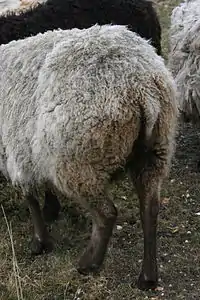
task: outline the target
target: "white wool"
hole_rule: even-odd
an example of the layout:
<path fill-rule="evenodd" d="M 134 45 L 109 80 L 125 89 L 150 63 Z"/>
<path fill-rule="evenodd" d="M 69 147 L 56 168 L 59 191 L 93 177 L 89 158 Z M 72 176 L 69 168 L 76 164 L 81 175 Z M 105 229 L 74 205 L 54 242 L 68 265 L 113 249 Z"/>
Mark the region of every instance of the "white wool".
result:
<path fill-rule="evenodd" d="M 175 49 L 193 25 L 199 20 L 200 14 L 200 1 L 198 0 L 186 0 L 179 5 L 173 9 L 171 17 L 170 38 L 170 46 L 171 50 Z"/>
<path fill-rule="evenodd" d="M 8 10 L 13 10 L 19 8 L 20 4 L 20 0 L 0 0 L 0 13 L 4 13 Z"/>
<path fill-rule="evenodd" d="M 178 88 L 178 96 L 181 109 L 185 116 L 191 120 L 199 123 L 200 105 L 200 67 L 199 63 L 200 55 L 200 40 L 199 36 L 200 32 L 200 0 L 190 0 L 183 3 L 176 7 L 172 13 L 171 22 L 171 37 L 170 35 L 171 50 L 169 54 L 169 67 L 171 70 Z"/>
<path fill-rule="evenodd" d="M 48 32 L 0 46 L 0 170 L 9 176 L 14 184 L 18 184 L 24 189 L 28 189 L 32 186 L 39 186 L 43 183 L 50 182 L 67 195 L 74 196 L 84 194 L 93 195 L 102 190 L 110 175 L 121 166 L 132 151 L 133 144 L 138 137 L 141 127 L 141 120 L 145 121 L 146 141 L 151 140 L 156 122 L 165 123 L 162 136 L 162 140 L 173 140 L 176 120 L 177 107 L 174 82 L 170 74 L 165 67 L 163 59 L 156 54 L 152 46 L 136 34 L 130 31 L 124 26 L 97 25 L 87 29 L 57 30 Z"/>
<path fill-rule="evenodd" d="M 0 0 L 0 15 L 5 15 L 9 13 L 14 11 L 17 14 L 21 12 L 29 9 L 35 6 L 36 6 L 41 3 L 46 2 L 46 0 Z"/>

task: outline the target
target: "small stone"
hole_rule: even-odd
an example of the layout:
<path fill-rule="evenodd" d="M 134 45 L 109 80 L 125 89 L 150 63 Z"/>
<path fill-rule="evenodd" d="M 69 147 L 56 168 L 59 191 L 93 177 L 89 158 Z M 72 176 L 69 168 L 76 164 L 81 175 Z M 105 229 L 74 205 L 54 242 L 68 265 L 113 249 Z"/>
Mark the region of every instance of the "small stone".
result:
<path fill-rule="evenodd" d="M 178 226 L 174 226 L 176 227 L 172 228 L 171 232 L 173 233 L 177 233 L 179 231 L 179 227 Z"/>
<path fill-rule="evenodd" d="M 163 287 L 159 286 L 155 289 L 158 291 L 163 291 L 165 289 Z"/>
<path fill-rule="evenodd" d="M 116 226 L 117 230 L 122 230 L 123 227 L 120 225 L 118 225 Z"/>
<path fill-rule="evenodd" d="M 162 197 L 162 201 L 161 199 L 162 204 L 166 205 L 169 204 L 170 198 L 168 197 L 164 197 L 163 199 Z"/>

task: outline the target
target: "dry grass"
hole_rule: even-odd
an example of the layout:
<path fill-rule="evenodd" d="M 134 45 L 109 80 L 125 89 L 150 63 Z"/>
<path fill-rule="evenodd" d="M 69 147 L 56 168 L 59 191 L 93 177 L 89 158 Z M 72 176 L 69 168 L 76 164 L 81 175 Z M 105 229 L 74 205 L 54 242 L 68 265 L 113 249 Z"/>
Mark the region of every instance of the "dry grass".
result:
<path fill-rule="evenodd" d="M 114 194 L 119 211 L 117 225 L 121 225 L 121 230 L 115 228 L 113 237 L 109 247 L 106 262 L 100 275 L 84 277 L 78 274 L 75 268 L 78 256 L 87 242 L 90 225 L 89 221 L 81 211 L 71 203 L 63 203 L 63 208 L 59 221 L 49 228 L 56 242 L 55 250 L 50 254 L 32 258 L 29 251 L 30 234 L 32 226 L 27 208 L 19 193 L 17 194 L 10 185 L 1 179 L 0 184 L 0 201 L 4 208 L 5 214 L 0 209 L 0 218 L 1 222 L 0 231 L 0 300 L 11 300 L 20 299 L 16 289 L 16 279 L 20 279 L 21 289 L 23 293 L 23 299 L 29 300 L 112 300 L 133 299 L 142 300 L 146 299 L 159 300 L 196 300 L 200 298 L 200 254 L 199 250 L 200 238 L 200 218 L 197 214 L 200 210 L 199 198 L 200 194 L 199 184 L 200 175 L 196 170 L 196 162 L 199 154 L 199 139 L 193 128 L 189 125 L 185 125 L 180 131 L 176 156 L 173 162 L 171 175 L 163 187 L 162 194 L 162 202 L 158 234 L 159 238 L 159 252 L 158 250 L 161 289 L 156 292 L 141 292 L 134 285 L 140 270 L 143 247 L 142 234 L 139 217 L 138 202 L 126 177 L 120 185 L 113 185 L 112 190 Z M 167 39 L 170 14 L 173 6 L 177 4 L 177 0 L 168 0 L 164 1 L 157 1 L 163 29 L 163 45 L 165 58 L 167 57 L 168 47 Z M 17 260 L 20 271 L 20 276 L 13 268 L 13 256 Z M 12 227 L 12 243 L 9 233 L 11 221 Z"/>
<path fill-rule="evenodd" d="M 13 242 L 12 228 L 10 223 L 9 225 L 5 212 L 5 211 L 2 205 L 1 206 L 1 207 L 6 224 L 10 240 L 12 252 L 12 258 L 13 272 L 15 280 L 15 284 L 17 297 L 18 300 L 22 300 L 24 299 L 23 296 L 22 286 L 21 282 L 20 273 L 16 257 L 15 250 Z"/>

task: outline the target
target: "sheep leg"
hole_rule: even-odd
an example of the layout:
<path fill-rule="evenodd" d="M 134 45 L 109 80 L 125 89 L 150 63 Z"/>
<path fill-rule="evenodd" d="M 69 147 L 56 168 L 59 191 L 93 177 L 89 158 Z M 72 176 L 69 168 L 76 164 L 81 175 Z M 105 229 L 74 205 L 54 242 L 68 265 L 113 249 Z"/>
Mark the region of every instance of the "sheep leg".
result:
<path fill-rule="evenodd" d="M 61 207 L 58 199 L 56 195 L 54 194 L 49 190 L 45 191 L 45 201 L 43 209 L 43 214 L 45 222 L 50 223 L 58 219 L 58 217 Z"/>
<path fill-rule="evenodd" d="M 96 272 L 101 266 L 103 262 L 107 248 L 117 216 L 117 210 L 112 201 L 105 201 L 105 199 L 103 204 L 101 201 L 101 208 L 93 209 L 95 208 L 90 208 L 90 211 L 93 217 L 92 233 L 91 238 L 87 247 L 80 259 L 78 267 L 78 270 L 80 273 L 85 275 L 91 272 Z"/>
<path fill-rule="evenodd" d="M 35 196 L 31 193 L 26 196 L 28 202 L 29 208 L 31 215 L 34 228 L 34 233 L 31 245 L 31 251 L 33 255 L 37 255 L 42 253 L 51 251 L 53 247 L 52 241 L 46 227 L 44 222 L 39 204 Z"/>
<path fill-rule="evenodd" d="M 158 182 L 155 182 L 150 185 L 145 185 L 144 180 L 136 183 L 137 188 L 140 201 L 140 212 L 142 225 L 144 236 L 144 254 L 142 270 L 138 282 L 138 287 L 143 290 L 154 289 L 157 287 L 158 277 L 156 255 L 157 245 L 156 247 L 157 225 L 157 220 L 159 209 L 159 186 Z M 146 186 L 149 186 L 149 189 L 146 189 Z"/>

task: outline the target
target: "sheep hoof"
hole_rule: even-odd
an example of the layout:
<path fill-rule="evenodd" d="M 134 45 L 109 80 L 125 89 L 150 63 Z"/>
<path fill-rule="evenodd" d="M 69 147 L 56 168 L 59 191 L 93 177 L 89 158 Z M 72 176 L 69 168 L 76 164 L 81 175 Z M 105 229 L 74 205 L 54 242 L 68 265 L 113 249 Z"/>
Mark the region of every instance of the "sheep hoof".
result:
<path fill-rule="evenodd" d="M 91 273 L 97 273 L 99 270 L 100 266 L 95 264 L 93 264 L 89 266 L 79 266 L 77 269 L 78 272 L 83 275 L 87 275 Z"/>
<path fill-rule="evenodd" d="M 137 285 L 139 289 L 145 291 L 150 290 L 154 290 L 156 289 L 158 285 L 158 281 L 157 279 L 155 280 L 145 280 L 144 277 L 143 273 L 141 273 L 138 280 Z"/>
<path fill-rule="evenodd" d="M 81 257 L 77 268 L 78 272 L 83 275 L 87 275 L 91 273 L 97 273 L 97 272 L 100 268 L 102 264 L 104 256 L 103 253 L 97 253 L 93 247 L 88 247 L 88 248 L 85 252 Z"/>
<path fill-rule="evenodd" d="M 115 206 L 114 209 L 114 215 L 109 218 L 105 223 L 105 227 L 100 227 L 98 226 L 93 224 L 92 234 L 91 239 L 85 251 L 81 257 L 79 261 L 79 264 L 77 269 L 79 273 L 86 275 L 86 274 L 93 273 L 97 273 L 102 265 L 104 260 L 105 255 L 107 250 L 108 243 L 111 235 L 112 235 L 112 231 L 116 218 L 117 212 Z"/>
<path fill-rule="evenodd" d="M 53 249 L 53 243 L 51 239 L 49 238 L 43 241 L 39 241 L 38 238 L 34 237 L 32 240 L 31 245 L 31 254 L 34 255 L 39 255 L 44 253 L 48 253 L 52 251 Z"/>

